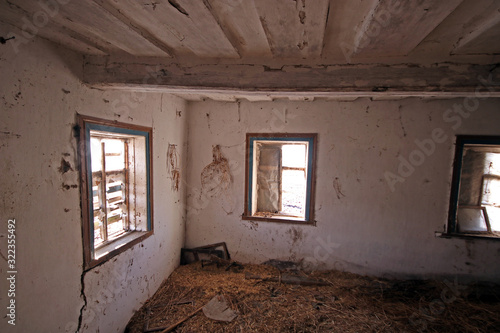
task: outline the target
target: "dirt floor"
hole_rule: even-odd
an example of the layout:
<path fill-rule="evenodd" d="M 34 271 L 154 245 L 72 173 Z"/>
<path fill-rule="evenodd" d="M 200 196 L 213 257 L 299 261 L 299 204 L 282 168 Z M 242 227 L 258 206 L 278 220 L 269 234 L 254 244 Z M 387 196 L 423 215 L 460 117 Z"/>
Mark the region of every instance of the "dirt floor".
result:
<path fill-rule="evenodd" d="M 157 292 L 131 319 L 126 332 L 158 332 L 180 320 L 204 305 L 216 295 L 223 295 L 230 307 L 239 315 L 231 322 L 219 322 L 208 318 L 200 311 L 177 327 L 174 332 L 367 332 L 500 332 L 500 285 L 460 285 L 452 281 L 401 281 L 377 279 L 336 271 L 304 273 L 300 271 L 284 271 L 268 265 L 246 265 L 242 268 L 233 267 L 228 271 L 223 267 L 213 265 L 202 267 L 200 261 L 179 268 L 164 282 Z M 325 286 L 283 284 L 289 274 L 325 282 Z"/>

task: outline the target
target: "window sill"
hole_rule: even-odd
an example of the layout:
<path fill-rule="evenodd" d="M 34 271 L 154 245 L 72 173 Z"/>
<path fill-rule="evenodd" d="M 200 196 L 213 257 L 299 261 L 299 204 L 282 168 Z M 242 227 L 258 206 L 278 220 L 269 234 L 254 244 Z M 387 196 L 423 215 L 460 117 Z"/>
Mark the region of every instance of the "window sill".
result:
<path fill-rule="evenodd" d="M 308 221 L 304 219 L 287 216 L 281 215 L 276 215 L 271 217 L 253 216 L 243 215 L 241 216 L 242 220 L 249 220 L 254 221 L 282 223 L 292 224 L 311 225 L 315 225 L 315 221 Z"/>
<path fill-rule="evenodd" d="M 463 239 L 480 239 L 485 240 L 500 241 L 500 236 L 498 236 L 491 234 L 480 234 L 468 233 L 470 234 L 464 233 L 449 233 L 437 232 L 435 233 L 436 237 L 450 239 L 454 238 Z"/>
<path fill-rule="evenodd" d="M 92 268 L 100 264 L 121 253 L 142 241 L 152 235 L 154 233 L 151 231 L 132 231 L 119 238 L 114 241 L 99 248 L 95 250 L 95 258 L 88 265 L 87 269 Z"/>

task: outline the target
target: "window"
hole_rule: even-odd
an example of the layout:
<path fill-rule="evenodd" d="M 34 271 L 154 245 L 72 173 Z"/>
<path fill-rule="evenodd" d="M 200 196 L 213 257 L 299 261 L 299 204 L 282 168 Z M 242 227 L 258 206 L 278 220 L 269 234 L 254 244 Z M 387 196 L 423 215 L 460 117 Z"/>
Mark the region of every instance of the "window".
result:
<path fill-rule="evenodd" d="M 81 163 L 83 227 L 83 236 L 85 267 L 90 268 L 112 257 L 136 244 L 152 234 L 153 230 L 152 211 L 152 193 L 151 189 L 152 179 L 151 154 L 152 148 L 152 132 L 151 128 L 144 127 L 108 121 L 89 117 L 79 116 L 80 136 L 79 150 Z"/>
<path fill-rule="evenodd" d="M 245 195 L 245 207 L 242 219 L 281 222 L 314 223 L 314 190 L 315 154 L 317 134 L 280 134 L 258 133 L 256 134 L 247 134 L 246 174 Z"/>
<path fill-rule="evenodd" d="M 455 234 L 466 236 L 500 237 L 500 137 L 470 136 L 457 136 L 455 159 L 448 228 L 448 234 Z"/>

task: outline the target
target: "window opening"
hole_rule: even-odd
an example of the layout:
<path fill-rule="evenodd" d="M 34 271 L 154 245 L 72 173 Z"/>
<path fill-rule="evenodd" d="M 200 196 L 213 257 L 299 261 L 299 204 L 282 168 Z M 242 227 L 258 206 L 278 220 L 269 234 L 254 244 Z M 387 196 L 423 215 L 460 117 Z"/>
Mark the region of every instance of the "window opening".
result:
<path fill-rule="evenodd" d="M 152 168 L 151 163 L 152 133 L 151 128 L 108 121 L 91 117 L 79 116 L 80 132 L 80 142 L 79 149 L 81 164 L 83 222 L 82 223 L 84 246 L 85 267 L 90 268 L 129 248 L 152 234 L 153 229 L 152 212 Z"/>
<path fill-rule="evenodd" d="M 246 186 L 246 205 L 243 219 L 256 219 L 313 223 L 313 182 L 316 134 L 247 134 L 247 163 Z"/>
<path fill-rule="evenodd" d="M 500 237 L 500 137 L 462 136 L 457 136 L 456 152 L 448 228 L 448 234 L 457 234 L 496 237 Z"/>

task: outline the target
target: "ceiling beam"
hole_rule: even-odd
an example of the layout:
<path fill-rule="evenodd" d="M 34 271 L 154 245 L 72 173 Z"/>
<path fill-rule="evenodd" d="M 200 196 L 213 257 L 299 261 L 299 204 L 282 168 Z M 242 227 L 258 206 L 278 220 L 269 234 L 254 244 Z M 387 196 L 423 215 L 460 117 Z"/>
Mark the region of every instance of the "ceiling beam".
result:
<path fill-rule="evenodd" d="M 470 65 L 445 63 L 426 66 L 402 64 L 398 65 L 332 65 L 310 66 L 299 65 L 271 68 L 265 65 L 247 64 L 203 65 L 182 66 L 178 64 L 136 63 L 111 63 L 100 57 L 89 57 L 84 67 L 83 82 L 95 87 L 127 88 L 170 92 L 175 91 L 237 91 L 264 93 L 310 93 L 316 96 L 442 96 L 475 96 L 476 92 L 486 95 L 500 97 L 500 70 L 493 65 Z"/>

